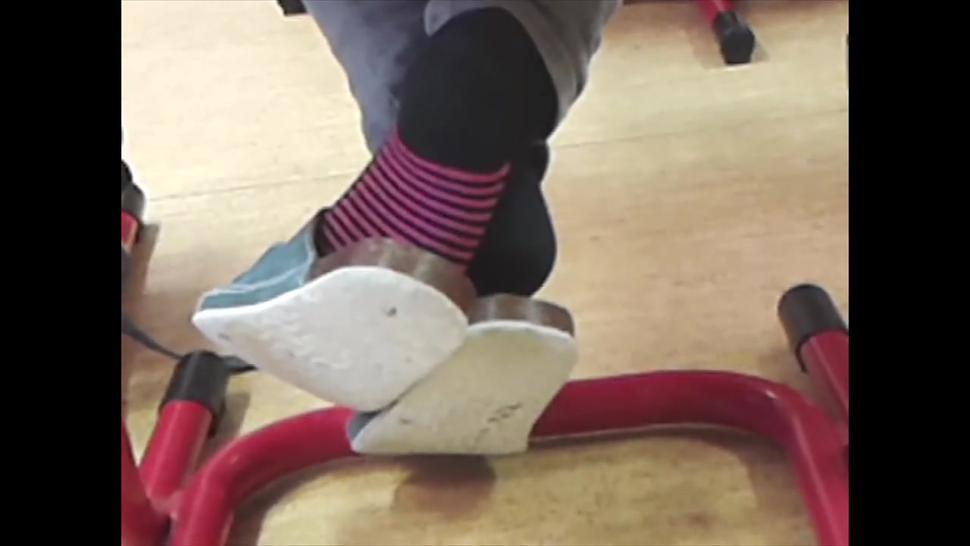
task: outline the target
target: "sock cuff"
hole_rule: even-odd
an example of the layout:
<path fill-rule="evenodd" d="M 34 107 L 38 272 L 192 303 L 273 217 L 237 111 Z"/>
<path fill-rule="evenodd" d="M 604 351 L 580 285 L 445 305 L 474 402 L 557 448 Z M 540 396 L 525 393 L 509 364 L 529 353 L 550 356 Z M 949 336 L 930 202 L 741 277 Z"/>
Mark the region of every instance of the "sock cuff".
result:
<path fill-rule="evenodd" d="M 425 159 L 409 148 L 405 142 L 401 139 L 399 131 L 395 128 L 388 143 L 386 149 L 399 158 L 407 162 L 409 167 L 421 169 L 428 171 L 432 174 L 445 177 L 452 180 L 472 184 L 493 184 L 507 177 L 510 169 L 510 163 L 506 162 L 497 169 L 489 172 L 473 171 L 445 165 Z"/>

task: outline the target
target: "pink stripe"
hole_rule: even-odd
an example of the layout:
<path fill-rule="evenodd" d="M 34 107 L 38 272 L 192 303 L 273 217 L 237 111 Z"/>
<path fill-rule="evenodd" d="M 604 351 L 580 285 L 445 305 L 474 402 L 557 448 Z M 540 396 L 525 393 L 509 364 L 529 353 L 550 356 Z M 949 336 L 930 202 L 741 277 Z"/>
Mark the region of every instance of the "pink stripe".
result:
<path fill-rule="evenodd" d="M 498 198 L 482 199 L 466 199 L 443 192 L 436 188 L 424 186 L 424 191 L 437 200 L 447 204 L 476 209 L 490 209 L 494 208 L 497 202 Z M 410 177 L 407 177 L 407 172 L 398 166 L 394 159 L 383 154 L 381 154 L 377 161 L 384 166 L 384 171 L 398 176 L 398 181 L 406 180 L 410 181 Z M 387 170 L 389 165 L 392 170 Z"/>
<path fill-rule="evenodd" d="M 330 241 L 333 243 L 339 242 L 339 246 L 344 246 L 355 239 L 348 232 L 349 228 L 345 228 L 342 224 L 343 222 L 337 217 L 340 211 L 332 210 L 326 214 L 324 224 L 325 232 L 330 231 L 336 237 Z"/>
<path fill-rule="evenodd" d="M 330 214 L 328 212 L 328 219 L 324 224 L 324 233 L 327 238 L 334 247 L 340 247 L 345 246 L 354 240 L 345 234 L 346 233 L 336 220 L 336 218 L 329 218 Z"/>
<path fill-rule="evenodd" d="M 389 210 L 377 196 L 378 192 L 382 198 L 387 200 L 386 194 L 378 189 L 370 176 L 368 172 L 364 178 L 364 183 L 361 187 L 361 192 L 368 204 L 385 212 L 399 229 L 409 232 L 413 230 L 412 226 L 407 225 L 407 221 L 402 219 L 401 211 Z M 413 216 L 409 219 L 426 231 L 429 236 L 463 246 L 474 248 L 478 242 L 478 238 L 467 238 L 433 225 L 430 225 L 420 218 Z"/>
<path fill-rule="evenodd" d="M 348 198 L 356 210 L 361 211 L 376 225 L 384 232 L 392 234 L 394 240 L 403 243 L 422 247 L 442 256 L 466 262 L 472 258 L 472 252 L 454 249 L 428 238 L 422 234 L 406 229 L 407 234 L 402 235 L 401 231 L 393 229 L 379 216 L 368 209 L 366 203 L 358 203 L 359 195 L 357 191 Z"/>
<path fill-rule="evenodd" d="M 374 184 L 374 189 L 378 189 L 385 200 L 403 209 L 412 216 L 419 217 L 425 221 L 439 224 L 443 227 L 457 231 L 464 235 L 482 238 L 485 232 L 485 227 L 462 223 L 441 215 L 436 216 L 412 201 L 408 196 L 403 194 L 393 183 Z M 371 173 L 376 175 L 379 173 Z"/>
<path fill-rule="evenodd" d="M 334 214 L 336 220 L 340 220 L 344 227 L 346 232 L 349 236 L 346 240 L 348 243 L 368 237 L 367 236 L 366 232 L 359 231 L 355 223 L 349 220 L 350 212 L 346 210 L 344 206 L 339 206 L 331 210 L 330 214 Z M 361 222 L 366 225 L 368 222 Z"/>
<path fill-rule="evenodd" d="M 378 202 L 361 191 L 354 193 L 354 198 L 360 198 L 361 202 L 359 208 L 365 211 L 370 216 L 373 211 L 373 219 L 386 231 L 403 234 L 406 242 L 428 249 L 440 255 L 455 257 L 462 260 L 470 259 L 471 252 L 452 248 L 426 236 L 405 225 L 395 225 L 396 231 L 389 228 L 388 224 L 384 222 L 380 216 L 369 207 L 385 211 L 391 219 L 395 219 L 393 214 L 382 208 Z"/>
<path fill-rule="evenodd" d="M 323 233 L 326 239 L 329 243 L 332 248 L 340 248 L 346 246 L 347 242 L 334 233 L 329 226 L 323 228 Z"/>
<path fill-rule="evenodd" d="M 464 221 L 470 223 L 484 223 L 489 221 L 491 217 L 492 211 L 482 212 L 471 212 L 459 209 L 455 209 L 428 197 L 424 195 L 418 190 L 400 181 L 395 172 L 390 170 L 383 166 L 384 171 L 390 173 L 385 180 L 392 184 L 400 191 L 407 194 L 416 205 L 425 207 L 443 215 L 450 215 L 457 218 L 460 221 Z"/>
<path fill-rule="evenodd" d="M 457 194 L 456 197 L 477 199 L 484 198 L 495 198 L 499 197 L 504 188 L 505 178 L 489 186 L 471 187 L 458 182 L 441 178 L 436 178 L 415 168 L 402 159 L 396 158 L 389 158 L 389 162 L 393 161 L 400 172 L 404 173 L 407 179 L 425 188 L 441 190 Z"/>
<path fill-rule="evenodd" d="M 389 149 L 387 153 L 401 171 L 406 174 L 408 179 L 417 178 L 424 184 L 442 189 L 460 193 L 464 196 L 473 197 L 494 197 L 501 193 L 505 182 L 505 178 L 500 178 L 491 183 L 472 186 L 464 182 L 442 177 L 426 171 L 410 162 L 402 154 L 395 154 L 393 149 Z"/>
<path fill-rule="evenodd" d="M 444 224 L 448 227 L 475 236 L 482 236 L 486 227 L 467 222 L 487 222 L 490 218 L 490 214 L 483 214 L 481 219 L 477 219 L 477 213 L 465 213 L 461 211 L 456 212 L 452 209 L 441 210 L 432 206 L 421 206 L 428 203 L 423 200 L 419 203 L 415 202 L 415 195 L 421 196 L 420 191 L 411 192 L 411 187 L 403 188 L 404 184 L 399 184 L 394 174 L 386 174 L 384 167 L 376 163 L 371 173 L 379 181 L 384 182 L 379 185 L 386 195 L 392 196 L 413 214 L 418 215 L 427 220 Z M 445 215 L 465 216 L 466 223 L 449 217 Z M 435 203 L 432 199 L 429 203 Z M 437 211 L 441 214 L 433 214 Z"/>
<path fill-rule="evenodd" d="M 474 173 L 436 164 L 426 160 L 418 156 L 408 149 L 399 136 L 399 133 L 396 128 L 391 139 L 391 146 L 400 151 L 410 160 L 423 168 L 444 176 L 463 181 L 472 183 L 483 182 L 492 182 L 507 175 L 510 165 L 507 163 L 498 170 L 492 173 Z"/>
<path fill-rule="evenodd" d="M 383 234 L 395 240 L 407 242 L 408 241 L 392 230 L 386 228 L 379 218 L 375 219 L 367 211 L 367 207 L 362 206 L 357 203 L 357 192 L 350 192 L 352 193 L 340 201 L 340 208 L 346 212 L 347 216 L 359 220 L 371 230 L 362 234 L 354 240 L 368 239 L 372 237 L 379 237 Z"/>
<path fill-rule="evenodd" d="M 366 218 L 368 222 L 375 227 L 375 232 L 363 238 L 379 238 L 383 237 L 388 238 L 403 244 L 413 245 L 412 241 L 394 230 L 389 228 L 380 218 L 375 216 L 367 209 L 366 204 L 357 203 L 358 196 L 357 192 L 354 192 L 341 202 L 343 206 L 350 208 L 353 213 Z"/>

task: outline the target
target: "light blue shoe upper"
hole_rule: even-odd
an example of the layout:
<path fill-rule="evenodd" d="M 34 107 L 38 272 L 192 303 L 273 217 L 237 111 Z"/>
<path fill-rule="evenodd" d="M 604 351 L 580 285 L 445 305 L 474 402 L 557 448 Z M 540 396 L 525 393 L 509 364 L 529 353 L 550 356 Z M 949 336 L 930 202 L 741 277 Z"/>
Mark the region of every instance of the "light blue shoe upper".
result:
<path fill-rule="evenodd" d="M 313 230 L 307 226 L 290 241 L 272 246 L 252 267 L 232 281 L 230 285 L 212 290 L 204 294 L 198 306 L 198 310 L 246 306 L 267 301 L 301 286 L 305 283 L 317 255 L 313 239 Z"/>

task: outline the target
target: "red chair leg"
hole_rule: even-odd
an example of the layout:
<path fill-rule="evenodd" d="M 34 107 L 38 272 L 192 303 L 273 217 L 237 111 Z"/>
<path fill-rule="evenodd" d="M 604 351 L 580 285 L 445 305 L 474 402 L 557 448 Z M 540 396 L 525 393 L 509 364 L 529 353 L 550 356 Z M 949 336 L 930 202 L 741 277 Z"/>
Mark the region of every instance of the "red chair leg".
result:
<path fill-rule="evenodd" d="M 696 0 L 707 22 L 715 33 L 720 47 L 722 57 L 727 64 L 745 64 L 751 61 L 756 41 L 753 31 L 742 21 L 736 12 L 730 0 Z"/>
<path fill-rule="evenodd" d="M 168 519 L 153 508 L 146 494 L 133 454 L 124 421 L 122 419 L 121 430 L 121 542 L 122 546 L 157 546 L 163 541 Z"/>

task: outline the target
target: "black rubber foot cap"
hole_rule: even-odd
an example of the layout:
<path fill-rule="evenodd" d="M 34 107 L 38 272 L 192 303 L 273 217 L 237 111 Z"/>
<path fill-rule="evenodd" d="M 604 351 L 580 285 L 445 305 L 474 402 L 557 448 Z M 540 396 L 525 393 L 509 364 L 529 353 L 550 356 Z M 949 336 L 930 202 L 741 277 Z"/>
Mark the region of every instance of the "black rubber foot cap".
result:
<path fill-rule="evenodd" d="M 745 64 L 751 61 L 756 43 L 756 39 L 752 30 L 733 12 L 723 12 L 716 17 L 714 23 L 714 29 L 719 41 L 722 57 L 726 63 L 730 65 Z"/>
<path fill-rule="evenodd" d="M 121 197 L 121 210 L 133 216 L 137 221 L 141 222 L 145 207 L 145 196 L 141 189 L 133 182 L 129 181 L 125 184 L 124 173 L 123 178 Z M 123 173 L 126 167 L 123 162 Z"/>
<path fill-rule="evenodd" d="M 189 401 L 199 403 L 208 409 L 213 416 L 214 423 L 220 418 L 224 408 L 225 397 L 231 370 L 222 357 L 211 352 L 205 351 L 198 351 L 187 354 L 177 363 L 166 392 L 162 400 L 161 407 L 172 401 Z"/>
<path fill-rule="evenodd" d="M 123 246 L 121 249 L 121 265 L 122 273 L 121 271 L 122 283 L 122 292 L 124 292 L 126 285 L 128 279 L 129 279 L 131 268 L 131 259 L 129 255 L 125 250 Z"/>
<path fill-rule="evenodd" d="M 306 13 L 306 9 L 302 1 L 303 0 L 277 0 L 277 1 L 285 16 L 297 15 Z"/>
<path fill-rule="evenodd" d="M 848 332 L 848 328 L 831 298 L 822 288 L 814 285 L 804 284 L 789 289 L 780 300 L 778 307 L 778 312 L 791 349 L 797 356 L 803 343 L 818 334 L 835 331 Z"/>

